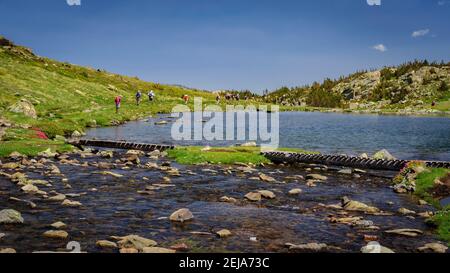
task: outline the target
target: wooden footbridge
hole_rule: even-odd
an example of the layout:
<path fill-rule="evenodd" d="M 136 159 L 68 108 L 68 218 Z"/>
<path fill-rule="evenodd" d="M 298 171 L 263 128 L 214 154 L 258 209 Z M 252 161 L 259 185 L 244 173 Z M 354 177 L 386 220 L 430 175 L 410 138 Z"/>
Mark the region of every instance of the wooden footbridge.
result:
<path fill-rule="evenodd" d="M 405 167 L 410 161 L 404 160 L 387 160 L 364 158 L 340 155 L 307 154 L 286 152 L 266 152 L 262 154 L 275 163 L 279 163 L 294 164 L 298 163 L 315 164 L 338 166 L 364 169 L 385 170 L 399 171 Z M 426 167 L 441 168 L 450 168 L 450 162 L 429 161 L 425 161 Z"/>
<path fill-rule="evenodd" d="M 75 140 L 73 141 L 69 141 L 68 143 L 77 147 L 81 148 L 84 146 L 96 147 L 107 148 L 119 149 L 132 150 L 139 150 L 143 151 L 150 152 L 157 150 L 162 151 L 171 150 L 176 147 L 173 145 L 145 144 L 147 143 L 135 143 L 123 141 L 118 141 L 96 140 Z"/>
<path fill-rule="evenodd" d="M 333 166 L 338 166 L 354 168 L 382 170 L 400 171 L 411 161 L 403 160 L 381 160 L 366 158 L 355 157 L 340 155 L 307 154 L 287 152 L 263 152 L 262 154 L 274 163 L 296 164 L 300 163 L 309 164 L 317 164 Z M 170 150 L 176 147 L 173 145 L 162 145 L 154 144 L 136 143 L 121 141 L 95 140 L 76 140 L 67 142 L 70 144 L 81 148 L 85 146 L 108 148 L 134 150 L 140 150 L 149 152 L 157 150 L 162 151 Z M 424 162 L 428 167 L 439 168 L 450 168 L 450 162 L 429 161 Z"/>

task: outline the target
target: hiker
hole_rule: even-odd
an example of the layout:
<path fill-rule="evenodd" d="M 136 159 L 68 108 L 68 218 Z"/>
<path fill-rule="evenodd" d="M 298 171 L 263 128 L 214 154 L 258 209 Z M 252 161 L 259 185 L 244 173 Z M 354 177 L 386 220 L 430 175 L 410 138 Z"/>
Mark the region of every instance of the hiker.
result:
<path fill-rule="evenodd" d="M 184 95 L 183 97 L 182 95 L 182 99 L 185 101 L 185 104 L 188 104 L 189 100 L 189 96 L 188 95 Z"/>
<path fill-rule="evenodd" d="M 118 114 L 120 109 L 122 97 L 121 96 L 117 96 L 115 99 L 116 110 L 116 114 Z"/>
<path fill-rule="evenodd" d="M 216 97 L 216 100 L 217 104 L 220 104 L 221 98 L 220 94 L 219 93 Z"/>
<path fill-rule="evenodd" d="M 138 107 L 140 104 L 140 100 L 142 96 L 142 95 L 141 91 L 138 90 L 135 96 L 136 98 L 136 103 Z"/>
<path fill-rule="evenodd" d="M 155 96 L 154 92 L 152 91 L 154 90 L 150 90 L 148 93 L 148 97 L 150 102 L 152 102 L 154 100 Z"/>

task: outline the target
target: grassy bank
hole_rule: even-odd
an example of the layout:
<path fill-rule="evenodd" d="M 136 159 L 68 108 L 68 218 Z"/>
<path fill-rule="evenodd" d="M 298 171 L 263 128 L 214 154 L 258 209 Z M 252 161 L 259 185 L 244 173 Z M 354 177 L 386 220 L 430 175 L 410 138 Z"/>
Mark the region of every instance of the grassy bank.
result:
<path fill-rule="evenodd" d="M 450 172 L 450 170 L 446 169 L 432 169 L 427 172 L 420 173 L 416 180 L 416 194 L 432 204 L 439 210 L 434 217 L 430 220 L 432 224 L 436 226 L 440 239 L 444 240 L 450 245 L 450 206 L 442 207 L 439 202 L 433 194 L 436 188 L 435 182 L 437 179 L 441 179 L 447 176 Z"/>
<path fill-rule="evenodd" d="M 433 205 L 438 211 L 430 220 L 429 218 L 429 223 L 436 226 L 440 239 L 445 240 L 450 246 L 450 206 L 442 207 L 438 199 L 446 196 L 440 196 L 439 192 L 441 191 L 438 187 L 447 187 L 450 185 L 437 185 L 435 181 L 443 179 L 450 174 L 450 170 L 448 169 L 434 168 L 436 169 L 427 169 L 421 172 L 416 176 L 415 180 L 416 189 L 414 193 L 415 195 Z"/>
<path fill-rule="evenodd" d="M 181 164 L 190 165 L 207 163 L 216 164 L 234 164 L 236 163 L 253 164 L 257 165 L 263 163 L 269 163 L 269 160 L 261 154 L 261 149 L 258 147 L 215 147 L 211 148 L 199 147 L 179 147 L 168 152 L 169 156 Z M 286 151 L 308 153 L 310 152 L 298 149 L 278 149 L 281 151 Z"/>

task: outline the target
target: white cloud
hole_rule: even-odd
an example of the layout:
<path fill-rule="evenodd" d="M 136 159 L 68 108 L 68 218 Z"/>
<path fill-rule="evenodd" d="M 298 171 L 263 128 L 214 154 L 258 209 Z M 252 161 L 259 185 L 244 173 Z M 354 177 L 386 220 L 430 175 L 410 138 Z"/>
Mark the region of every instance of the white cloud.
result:
<path fill-rule="evenodd" d="M 424 36 L 428 34 L 429 34 L 430 30 L 431 29 L 421 29 L 423 30 L 418 30 L 413 32 L 412 35 L 412 37 L 416 38 L 419 37 Z"/>
<path fill-rule="evenodd" d="M 367 0 L 367 4 L 371 6 L 381 6 L 381 0 Z"/>
<path fill-rule="evenodd" d="M 386 46 L 382 44 L 380 44 L 373 46 L 372 49 L 382 52 L 386 52 L 388 50 Z"/>
<path fill-rule="evenodd" d="M 81 4 L 81 0 L 66 0 L 67 4 L 70 6 L 80 6 Z"/>
<path fill-rule="evenodd" d="M 446 5 L 450 3 L 450 1 L 446 0 L 440 0 L 442 1 L 438 1 L 438 5 L 441 6 L 442 6 Z"/>

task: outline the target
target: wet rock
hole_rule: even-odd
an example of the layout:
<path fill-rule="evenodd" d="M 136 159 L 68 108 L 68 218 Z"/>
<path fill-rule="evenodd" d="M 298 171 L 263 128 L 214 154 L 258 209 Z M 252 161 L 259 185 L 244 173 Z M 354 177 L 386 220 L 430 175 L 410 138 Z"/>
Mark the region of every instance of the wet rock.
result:
<path fill-rule="evenodd" d="M 419 202 L 419 205 L 423 206 L 428 205 L 428 202 L 424 200 L 419 200 L 418 204 Z"/>
<path fill-rule="evenodd" d="M 138 165 L 141 162 L 139 156 L 135 154 L 132 154 L 126 158 L 126 161 L 131 163 L 134 164 Z"/>
<path fill-rule="evenodd" d="M 166 125 L 169 123 L 166 121 L 158 121 L 160 122 L 155 122 L 155 125 Z"/>
<path fill-rule="evenodd" d="M 15 249 L 11 248 L 2 248 L 4 249 L 0 249 L 0 254 L 15 254 L 17 253 Z"/>
<path fill-rule="evenodd" d="M 20 168 L 20 164 L 18 163 L 12 162 L 10 163 L 6 163 L 1 165 L 2 168 L 5 169 L 16 169 Z"/>
<path fill-rule="evenodd" d="M 101 169 L 110 169 L 114 167 L 114 165 L 110 163 L 106 162 L 98 162 L 97 165 L 98 168 Z"/>
<path fill-rule="evenodd" d="M 189 209 L 184 208 L 176 211 L 170 215 L 169 219 L 172 221 L 177 222 L 181 222 L 181 223 L 192 220 L 194 217 L 192 213 Z"/>
<path fill-rule="evenodd" d="M 416 214 L 420 217 L 425 218 L 430 218 L 434 216 L 434 213 L 430 211 L 426 211 L 428 212 L 423 212 Z"/>
<path fill-rule="evenodd" d="M 67 226 L 66 224 L 60 221 L 56 222 L 52 224 L 51 223 L 51 227 L 52 227 L 59 230 L 60 229 L 66 228 Z"/>
<path fill-rule="evenodd" d="M 153 151 L 148 153 L 147 156 L 152 157 L 159 157 L 161 156 L 161 152 L 159 150 L 155 150 Z"/>
<path fill-rule="evenodd" d="M 352 211 L 356 211 L 368 213 L 377 213 L 381 211 L 378 208 L 370 206 L 361 202 L 351 200 L 347 197 L 344 197 L 342 200 L 342 206 L 345 210 Z"/>
<path fill-rule="evenodd" d="M 118 245 L 114 242 L 109 241 L 105 240 L 100 240 L 96 242 L 96 246 L 102 248 L 118 248 Z"/>
<path fill-rule="evenodd" d="M 365 254 L 371 254 L 369 253 L 378 254 L 391 254 L 395 253 L 394 251 L 388 248 L 383 246 L 376 242 L 369 242 L 369 244 L 368 245 L 361 248 L 361 252 Z"/>
<path fill-rule="evenodd" d="M 27 204 L 29 207 L 33 209 L 37 207 L 38 206 L 34 203 L 30 201 L 21 199 L 14 197 L 10 197 L 9 200 L 12 201 L 17 202 L 21 202 Z"/>
<path fill-rule="evenodd" d="M 149 169 L 159 169 L 159 167 L 156 163 L 150 162 L 149 162 L 145 164 L 145 167 Z"/>
<path fill-rule="evenodd" d="M 394 186 L 393 189 L 395 193 L 402 194 L 408 193 L 409 191 L 405 185 L 401 184 L 398 184 Z"/>
<path fill-rule="evenodd" d="M 274 178 L 262 173 L 259 176 L 260 180 L 266 182 L 272 183 L 276 182 L 276 178 L 275 180 Z"/>
<path fill-rule="evenodd" d="M 360 217 L 346 217 L 342 218 L 330 217 L 329 220 L 332 223 L 346 224 L 351 225 L 357 221 L 359 221 L 363 219 Z"/>
<path fill-rule="evenodd" d="M 127 150 L 126 155 L 131 155 L 144 156 L 145 154 L 145 152 L 140 150 Z"/>
<path fill-rule="evenodd" d="M 288 176 L 283 179 L 287 180 L 305 180 L 305 178 L 301 175 L 294 175 L 292 176 Z"/>
<path fill-rule="evenodd" d="M 363 153 L 359 155 L 359 158 L 366 159 L 370 158 L 368 157 L 370 156 L 366 153 Z"/>
<path fill-rule="evenodd" d="M 293 189 L 289 191 L 289 195 L 298 195 L 302 193 L 304 191 L 301 189 Z"/>
<path fill-rule="evenodd" d="M 257 192 L 260 193 L 262 197 L 269 199 L 275 199 L 276 197 L 276 196 L 273 192 L 266 190 L 261 190 Z"/>
<path fill-rule="evenodd" d="M 61 174 L 61 172 L 59 168 L 55 165 L 52 165 L 50 169 L 50 173 L 53 174 Z"/>
<path fill-rule="evenodd" d="M 170 167 L 171 166 L 171 162 L 170 161 L 166 161 L 160 164 L 162 165 L 160 166 L 165 167 Z M 217 174 L 217 171 L 211 170 L 207 170 L 211 172 L 216 172 Z"/>
<path fill-rule="evenodd" d="M 8 177 L 12 180 L 11 181 L 20 185 L 26 185 L 28 182 L 27 176 L 25 174 L 17 172 L 12 175 L 11 175 Z"/>
<path fill-rule="evenodd" d="M 427 252 L 442 253 L 446 253 L 448 249 L 448 247 L 444 245 L 437 243 L 430 243 L 418 248 L 418 251 L 423 252 Z"/>
<path fill-rule="evenodd" d="M 77 201 L 72 201 L 68 199 L 65 199 L 62 203 L 61 205 L 67 207 L 78 207 L 82 206 L 82 203 L 81 203 Z"/>
<path fill-rule="evenodd" d="M 137 249 L 133 248 L 121 248 L 119 252 L 122 254 L 136 254 L 140 252 Z"/>
<path fill-rule="evenodd" d="M 127 235 L 129 236 L 119 237 L 113 237 L 113 239 L 118 240 L 118 241 L 117 245 L 122 249 L 133 248 L 138 250 L 141 251 L 146 247 L 152 247 L 157 245 L 157 243 L 153 240 L 149 239 L 136 235 Z"/>
<path fill-rule="evenodd" d="M 52 152 L 50 148 L 44 151 L 39 153 L 38 156 L 48 158 L 54 158 L 59 154 L 55 152 Z"/>
<path fill-rule="evenodd" d="M 378 236 L 374 235 L 364 235 L 363 237 L 365 242 L 379 241 L 377 240 L 379 240 Z"/>
<path fill-rule="evenodd" d="M 373 155 L 373 159 L 390 160 L 396 160 L 396 158 L 390 154 L 387 150 L 384 149 L 379 151 Z"/>
<path fill-rule="evenodd" d="M 227 229 L 223 229 L 215 233 L 221 238 L 225 238 L 228 237 L 232 235 L 231 231 L 230 231 Z"/>
<path fill-rule="evenodd" d="M 62 194 L 58 194 L 54 196 L 48 198 L 49 201 L 54 202 L 61 202 L 65 200 L 66 199 L 66 195 Z"/>
<path fill-rule="evenodd" d="M 397 229 L 393 230 L 389 230 L 384 232 L 388 234 L 389 234 L 405 236 L 410 237 L 416 237 L 423 234 L 424 233 L 420 230 L 416 229 Z"/>
<path fill-rule="evenodd" d="M 6 236 L 6 234 L 4 233 L 0 233 L 0 240 Z"/>
<path fill-rule="evenodd" d="M 236 170 L 241 172 L 244 173 L 250 174 L 256 171 L 257 171 L 257 170 L 251 167 L 247 166 L 242 166 L 234 168 L 236 169 Z"/>
<path fill-rule="evenodd" d="M 416 212 L 405 208 L 401 208 L 397 211 L 401 214 L 406 215 L 412 215 L 416 214 Z"/>
<path fill-rule="evenodd" d="M 256 202 L 261 201 L 262 197 L 261 193 L 257 192 L 251 192 L 247 194 L 246 193 L 245 198 L 248 199 L 250 201 Z"/>
<path fill-rule="evenodd" d="M 176 253 L 176 251 L 172 249 L 163 248 L 159 247 L 144 247 L 142 251 L 142 253 L 153 254 L 163 254 Z"/>
<path fill-rule="evenodd" d="M 66 231 L 58 230 L 49 230 L 51 231 L 47 231 L 42 235 L 45 237 L 55 239 L 64 239 L 68 238 L 69 235 L 68 234 Z"/>
<path fill-rule="evenodd" d="M 298 245 L 290 244 L 286 244 L 287 247 L 288 245 L 289 250 L 293 251 L 310 252 L 319 252 L 326 251 L 328 247 L 326 244 L 320 243 L 309 243 L 307 244 L 302 244 Z"/>
<path fill-rule="evenodd" d="M 369 229 L 375 230 L 379 229 L 378 227 L 374 226 L 374 222 L 369 220 L 356 220 L 351 223 L 351 226 L 356 228 Z"/>
<path fill-rule="evenodd" d="M 337 172 L 341 174 L 351 175 L 353 172 L 353 170 L 352 169 L 343 169 Z"/>
<path fill-rule="evenodd" d="M 31 184 L 24 185 L 21 189 L 23 192 L 31 194 L 37 194 L 44 195 L 47 194 L 43 191 L 39 190 L 39 188 L 38 187 Z"/>
<path fill-rule="evenodd" d="M 120 178 L 124 176 L 123 175 L 108 171 L 101 172 L 102 175 L 107 175 L 112 176 L 116 178 Z"/>
<path fill-rule="evenodd" d="M 23 224 L 24 222 L 24 220 L 19 212 L 15 210 L 9 209 L 5 209 L 0 211 L 0 224 Z"/>
<path fill-rule="evenodd" d="M 114 152 L 112 151 L 102 151 L 98 154 L 103 158 L 113 158 L 114 156 Z"/>
<path fill-rule="evenodd" d="M 306 182 L 306 186 L 311 187 L 315 187 L 318 186 L 314 183 L 316 183 L 316 180 L 309 180 Z"/>
<path fill-rule="evenodd" d="M 237 199 L 230 197 L 224 196 L 220 198 L 221 203 L 222 202 L 231 203 L 236 203 L 237 201 Z"/>
<path fill-rule="evenodd" d="M 13 160 L 19 160 L 25 158 L 26 158 L 26 156 L 18 152 L 12 152 L 8 157 Z"/>
<path fill-rule="evenodd" d="M 306 179 L 314 180 L 319 181 L 325 181 L 329 178 L 327 177 L 322 175 L 316 174 L 308 174 L 306 177 Z"/>
<path fill-rule="evenodd" d="M 178 244 L 172 245 L 170 248 L 177 251 L 188 251 L 190 249 L 189 246 L 184 243 L 180 243 Z"/>

